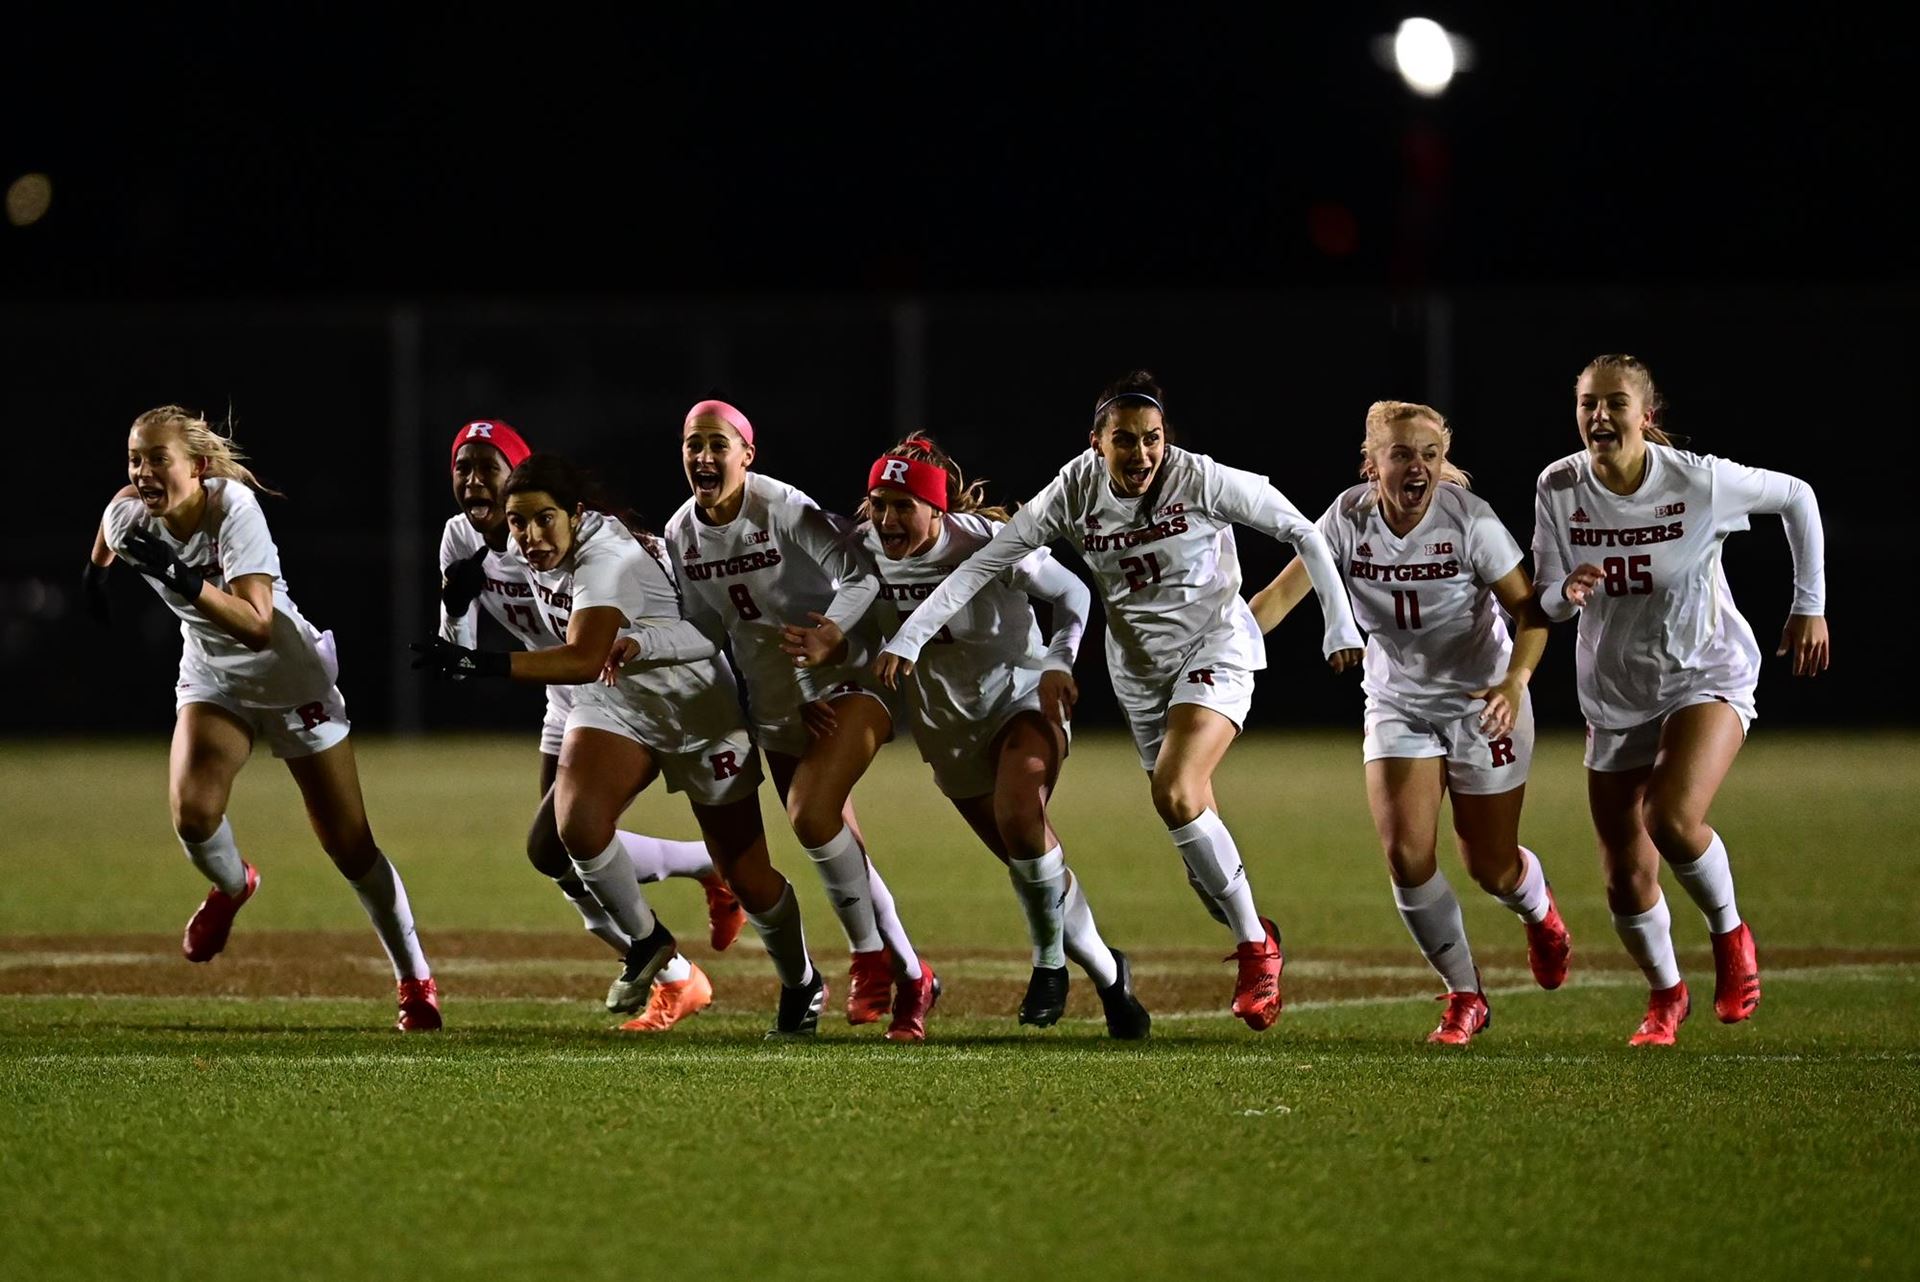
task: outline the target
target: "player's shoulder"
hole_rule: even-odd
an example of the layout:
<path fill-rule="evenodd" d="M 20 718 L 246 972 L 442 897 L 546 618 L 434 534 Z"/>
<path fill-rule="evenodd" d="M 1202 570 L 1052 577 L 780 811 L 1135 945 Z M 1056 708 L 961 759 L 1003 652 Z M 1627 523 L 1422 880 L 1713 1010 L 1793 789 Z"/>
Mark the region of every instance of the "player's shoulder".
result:
<path fill-rule="evenodd" d="M 770 512 L 817 506 L 813 499 L 801 489 L 778 479 L 758 472 L 748 471 L 745 482 L 748 500 L 762 505 Z"/>
<path fill-rule="evenodd" d="M 1697 453 L 1672 446 L 1647 442 L 1648 453 L 1655 455 L 1666 466 L 1682 472 L 1698 475 L 1710 475 L 1716 468 L 1730 462 L 1715 456 Z"/>
<path fill-rule="evenodd" d="M 231 478 L 217 477 L 207 479 L 203 482 L 211 509 L 228 518 L 265 517 L 258 497 L 250 486 Z"/>
<path fill-rule="evenodd" d="M 1580 485 L 1586 477 L 1590 466 L 1586 451 L 1577 451 L 1550 464 L 1540 472 L 1537 481 L 1537 489 L 1544 494 L 1571 491 Z"/>
<path fill-rule="evenodd" d="M 1328 513 L 1338 524 L 1358 529 L 1365 525 L 1377 510 L 1378 502 L 1376 487 L 1371 482 L 1361 482 L 1341 492 L 1329 506 Z"/>
<path fill-rule="evenodd" d="M 670 540 L 676 541 L 684 537 L 692 528 L 697 518 L 696 512 L 697 504 L 690 496 L 670 515 L 663 528 L 663 535 Z"/>
<path fill-rule="evenodd" d="M 478 549 L 484 538 L 464 515 L 456 514 L 447 519 L 443 527 L 442 542 L 443 549 L 469 555 Z"/>
<path fill-rule="evenodd" d="M 1464 525 L 1487 519 L 1497 519 L 1495 512 L 1487 501 L 1467 487 L 1451 481 L 1442 481 L 1435 488 L 1434 503 L 1446 514 L 1455 518 Z"/>
<path fill-rule="evenodd" d="M 116 493 L 108 502 L 103 512 L 101 524 L 109 546 L 117 551 L 126 534 L 133 529 L 146 525 L 149 519 L 145 508 L 130 486 Z"/>
<path fill-rule="evenodd" d="M 977 545 L 990 542 L 1003 523 L 972 512 L 949 513 L 944 519 L 953 536 Z"/>

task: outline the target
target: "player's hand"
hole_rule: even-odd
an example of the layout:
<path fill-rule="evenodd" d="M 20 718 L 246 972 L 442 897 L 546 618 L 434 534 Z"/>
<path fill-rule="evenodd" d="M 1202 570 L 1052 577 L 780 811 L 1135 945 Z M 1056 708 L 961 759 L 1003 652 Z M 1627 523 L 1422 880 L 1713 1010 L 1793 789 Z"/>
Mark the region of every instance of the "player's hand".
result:
<path fill-rule="evenodd" d="M 1604 573 L 1601 568 L 1590 563 L 1583 563 L 1575 568 L 1563 582 L 1562 591 L 1567 601 L 1577 607 L 1584 607 L 1594 591 L 1604 579 Z"/>
<path fill-rule="evenodd" d="M 1052 725 L 1064 726 L 1071 720 L 1072 712 L 1078 698 L 1077 683 L 1070 672 L 1054 669 L 1042 671 L 1037 691 L 1041 712 Z"/>
<path fill-rule="evenodd" d="M 1337 651 L 1328 658 L 1329 667 L 1336 673 L 1343 673 L 1363 663 L 1365 652 L 1363 648 L 1346 648 Z"/>
<path fill-rule="evenodd" d="M 441 595 L 442 604 L 450 618 L 463 617 L 486 587 L 485 562 L 489 549 L 484 543 L 476 552 L 443 568 Z"/>
<path fill-rule="evenodd" d="M 1486 700 L 1480 716 L 1480 729 L 1490 740 L 1506 737 L 1512 730 L 1524 697 L 1525 686 L 1518 681 L 1506 680 L 1490 688 L 1472 692 L 1473 697 Z"/>
<path fill-rule="evenodd" d="M 828 738 L 837 730 L 837 717 L 830 702 L 823 700 L 814 700 L 803 704 L 801 710 L 803 721 L 809 733 L 815 738 Z"/>
<path fill-rule="evenodd" d="M 798 668 L 813 668 L 844 661 L 847 655 L 847 642 L 842 629 L 821 612 L 808 612 L 814 626 L 804 627 L 788 624 L 782 627 L 781 649 L 792 657 L 794 666 Z"/>
<path fill-rule="evenodd" d="M 1830 663 L 1830 645 L 1827 623 L 1823 616 L 1803 615 L 1790 615 L 1783 631 L 1776 656 L 1792 655 L 1794 676 L 1816 676 L 1827 669 Z"/>
<path fill-rule="evenodd" d="M 458 681 L 473 677 L 505 677 L 510 675 L 510 660 L 506 652 L 474 650 L 437 637 L 430 640 L 413 642 L 410 647 L 416 656 L 411 665 L 412 670 L 425 672 L 437 679 Z"/>
<path fill-rule="evenodd" d="M 896 655 L 883 651 L 870 666 L 871 673 L 889 689 L 898 689 L 900 679 L 910 675 L 914 669 L 913 663 Z"/>
<path fill-rule="evenodd" d="M 101 627 L 112 627 L 112 612 L 107 586 L 110 566 L 98 564 L 89 559 L 83 572 L 82 585 L 82 595 L 88 615 Z"/>
<path fill-rule="evenodd" d="M 198 600 L 206 578 L 205 574 L 184 562 L 160 539 L 147 530 L 137 528 L 128 533 L 121 551 L 142 573 L 158 580 L 167 588 L 183 598 L 190 604 Z"/>
<path fill-rule="evenodd" d="M 622 636 L 617 639 L 608 654 L 599 677 L 601 683 L 608 686 L 616 685 L 621 676 L 623 667 L 639 657 L 641 648 L 636 638 L 629 636 Z"/>

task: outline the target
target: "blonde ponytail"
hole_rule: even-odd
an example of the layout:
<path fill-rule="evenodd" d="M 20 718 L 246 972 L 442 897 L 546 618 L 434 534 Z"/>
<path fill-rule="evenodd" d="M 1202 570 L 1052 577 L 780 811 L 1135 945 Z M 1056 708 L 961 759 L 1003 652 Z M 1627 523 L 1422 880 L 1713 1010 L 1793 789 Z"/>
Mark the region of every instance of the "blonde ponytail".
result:
<path fill-rule="evenodd" d="M 174 429 L 179 432 L 184 448 L 190 457 L 203 463 L 203 475 L 238 480 L 259 493 L 279 496 L 279 492 L 263 484 L 244 463 L 245 455 L 228 434 L 223 434 L 201 416 L 178 405 L 165 405 L 142 413 L 134 421 L 133 428 Z"/>

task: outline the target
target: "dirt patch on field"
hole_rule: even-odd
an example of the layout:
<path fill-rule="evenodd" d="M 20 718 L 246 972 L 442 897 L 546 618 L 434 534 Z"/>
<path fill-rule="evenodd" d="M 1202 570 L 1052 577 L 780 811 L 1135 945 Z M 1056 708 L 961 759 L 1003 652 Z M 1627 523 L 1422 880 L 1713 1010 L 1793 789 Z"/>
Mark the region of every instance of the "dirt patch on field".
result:
<path fill-rule="evenodd" d="M 264 932 L 237 935 L 221 958 L 200 966 L 183 961 L 176 935 L 25 935 L 0 938 L 0 995 L 219 997 L 358 997 L 381 991 L 390 983 L 387 963 L 370 934 L 349 932 Z M 616 969 L 616 958 L 590 938 L 523 932 L 436 932 L 427 941 L 443 989 L 452 1000 L 460 996 L 596 1002 Z M 1285 986 L 1290 1004 L 1434 993 L 1436 982 L 1411 949 L 1325 951 L 1289 960 Z M 1143 949 L 1132 952 L 1138 992 L 1151 1009 L 1162 1012 L 1208 1010 L 1226 1005 L 1233 974 L 1217 950 Z M 1025 988 L 1028 962 L 1024 954 L 964 952 L 932 956 L 945 984 L 941 1010 L 956 1015 L 1005 1015 L 1016 1009 Z M 747 939 L 723 955 L 689 945 L 688 956 L 708 971 L 729 1006 L 771 1007 L 776 989 L 763 954 Z M 1769 969 L 1829 968 L 1859 965 L 1920 965 L 1920 949 L 1781 949 L 1767 949 L 1762 960 Z M 1523 954 L 1494 952 L 1480 958 L 1490 986 L 1527 983 Z M 1576 954 L 1578 972 L 1624 973 L 1630 966 L 1615 949 Z M 1099 1008 L 1091 986 L 1076 974 L 1069 1014 L 1096 1017 Z M 824 951 L 817 954 L 837 994 L 844 990 L 841 960 Z M 1703 953 L 1686 959 L 1696 973 L 1711 967 Z"/>

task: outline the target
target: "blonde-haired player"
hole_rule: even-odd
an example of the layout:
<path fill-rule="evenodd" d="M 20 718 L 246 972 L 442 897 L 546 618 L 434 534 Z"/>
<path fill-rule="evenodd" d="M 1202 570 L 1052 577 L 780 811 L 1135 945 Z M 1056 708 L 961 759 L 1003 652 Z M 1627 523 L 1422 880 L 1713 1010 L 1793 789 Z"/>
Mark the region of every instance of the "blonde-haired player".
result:
<path fill-rule="evenodd" d="M 1326 618 L 1324 651 L 1336 671 L 1358 662 L 1363 644 L 1325 538 L 1268 480 L 1168 444 L 1164 394 L 1149 374 L 1135 371 L 1109 386 L 1096 401 L 1087 449 L 917 607 L 875 662 L 875 672 L 891 686 L 911 672 L 923 649 L 968 601 L 998 575 L 1055 539 L 1071 539 L 1081 551 L 1107 604 L 1109 674 L 1151 781 L 1153 801 L 1203 901 L 1237 938 L 1234 1014 L 1258 1031 L 1271 1027 L 1280 1013 L 1283 957 L 1276 927 L 1258 913 L 1238 849 L 1216 809 L 1211 777 L 1247 719 L 1255 672 L 1265 666 L 1264 643 L 1239 589 L 1240 575 L 1232 527 L 1237 522 L 1294 545 L 1305 562 Z"/>
<path fill-rule="evenodd" d="M 478 651 L 439 639 L 415 647 L 423 656 L 415 665 L 443 677 L 503 677 L 528 683 L 578 686 L 562 743 L 553 799 L 557 830 L 577 874 L 631 941 L 623 977 L 631 985 L 647 985 L 677 953 L 675 939 L 646 903 L 617 830 L 617 820 L 636 795 L 658 778 L 687 797 L 712 857 L 765 945 L 782 984 L 773 1036 L 811 1036 L 826 996 L 824 982 L 807 953 L 799 911 L 789 885 L 769 861 L 756 795 L 761 773 L 731 675 L 712 640 L 681 618 L 677 585 L 658 541 L 637 531 L 585 472 L 557 456 L 535 453 L 516 466 L 505 487 L 509 527 L 532 575 L 542 605 L 565 613 L 565 642 L 515 653 Z"/>
<path fill-rule="evenodd" d="M 864 614 L 880 589 L 870 559 L 849 537 L 849 526 L 827 515 L 802 491 L 750 469 L 757 453 L 754 427 L 742 412 L 724 401 L 706 400 L 691 407 L 681 428 L 682 461 L 693 496 L 668 521 L 664 536 L 682 585 L 686 616 L 710 636 L 726 642 L 746 688 L 755 734 L 796 835 L 817 870 L 852 950 L 846 1012 L 849 1023 L 865 1024 L 889 1013 L 888 1039 L 915 1042 L 925 1039 L 925 1020 L 939 993 L 939 980 L 918 955 L 900 922 L 891 894 L 869 857 L 850 799 L 852 789 L 892 733 L 892 711 L 872 683 L 851 669 L 798 670 L 782 648 L 784 626 L 828 619 L 843 630 Z"/>
<path fill-rule="evenodd" d="M 439 636 L 467 648 L 477 645 L 479 612 L 484 611 L 527 650 L 563 644 L 570 615 L 555 598 L 541 599 L 524 557 L 510 538 L 504 492 L 511 471 L 532 453 L 514 426 L 498 418 L 465 422 L 454 434 L 450 457 L 453 497 L 459 510 L 443 527 L 438 562 L 442 575 Z M 540 804 L 526 838 L 527 858 L 539 872 L 553 880 L 583 920 L 586 929 L 624 959 L 632 942 L 575 873 L 555 825 L 553 791 L 565 729 L 574 701 L 574 686 L 546 685 L 546 711 L 540 735 Z M 744 923 L 744 912 L 713 868 L 704 842 L 671 840 L 622 831 L 617 835 L 642 886 L 672 876 L 693 878 L 702 885 L 708 904 L 711 946 L 717 951 L 728 949 Z M 661 1032 L 712 1003 L 709 977 L 683 955 L 676 955 L 660 972 L 651 987 L 629 984 L 616 974 L 604 999 L 608 1011 L 632 1015 L 644 1001 L 647 1009 L 622 1027 L 628 1031 Z"/>
<path fill-rule="evenodd" d="M 1343 492 L 1317 522 L 1347 580 L 1357 622 L 1368 634 L 1363 685 L 1366 698 L 1363 754 L 1370 808 L 1387 858 L 1396 907 L 1418 947 L 1447 987 L 1444 1015 L 1429 1042 L 1464 1045 L 1491 1021 L 1458 902 L 1435 856 L 1440 801 L 1451 793 L 1455 836 L 1471 877 L 1525 923 L 1530 966 L 1541 988 L 1556 989 L 1566 978 L 1570 941 L 1538 859 L 1518 842 L 1518 826 L 1535 735 L 1528 683 L 1544 649 L 1548 626 L 1535 609 L 1520 547 L 1487 503 L 1469 491 L 1469 478 L 1449 460 L 1452 431 L 1439 411 L 1421 404 L 1383 400 L 1368 408 L 1362 447 L 1364 482 Z M 1304 566 L 1296 560 L 1249 602 L 1263 631 L 1270 631 L 1309 591 Z M 1511 638 L 1495 604 L 1513 614 L 1518 630 Z"/>
<path fill-rule="evenodd" d="M 242 857 L 226 813 L 234 780 L 260 740 L 288 765 L 323 849 L 354 888 L 393 967 L 398 987 L 398 1030 L 429 1031 L 442 1027 L 437 988 L 418 940 L 408 896 L 397 871 L 375 842 L 365 812 L 331 634 L 313 628 L 292 601 L 256 490 L 263 490 L 230 441 L 194 412 L 169 404 L 138 415 L 126 440 L 129 481 L 105 510 L 91 563 L 102 571 L 117 556 L 140 571 L 181 621 L 182 645 L 168 797 L 175 830 L 191 862 L 214 885 L 182 935 L 186 959 L 205 963 L 224 950 L 237 911 L 257 893 L 260 873 Z"/>
<path fill-rule="evenodd" d="M 1034 966 L 1018 1015 L 1020 1023 L 1050 1027 L 1065 1013 L 1070 957 L 1096 984 L 1111 1036 L 1134 1041 L 1149 1035 L 1151 1019 L 1133 994 L 1128 960 L 1102 940 L 1078 878 L 1069 868 L 1045 808 L 1068 748 L 1068 724 L 1078 692 L 1071 674 L 1091 601 L 1084 585 L 1040 547 L 990 581 L 940 629 L 903 685 L 903 713 L 939 787 L 992 853 L 1005 864 L 1027 920 Z M 967 557 L 989 542 L 1008 514 L 986 503 L 981 482 L 967 483 L 957 465 L 927 437 L 916 434 L 894 446 L 869 469 L 861 530 L 884 583 L 876 612 L 883 626 L 895 627 Z M 831 623 L 787 630 L 788 652 L 808 666 L 845 660 L 846 640 Z M 1035 598 L 1052 606 L 1054 635 L 1043 643 L 1031 604 Z"/>
<path fill-rule="evenodd" d="M 1590 810 L 1600 843 L 1614 927 L 1651 986 L 1647 1012 L 1631 1044 L 1671 1044 L 1690 1010 L 1690 996 L 1675 961 L 1669 913 L 1657 879 L 1662 857 L 1706 918 L 1716 964 L 1715 1012 L 1724 1023 L 1748 1019 L 1761 999 L 1753 935 L 1738 912 L 1726 846 L 1706 815 L 1751 725 L 1762 656 L 1752 630 L 1734 606 L 1721 565 L 1723 541 L 1757 513 L 1781 514 L 1794 562 L 1794 596 L 1776 654 L 1791 655 L 1794 674 L 1814 677 L 1828 666 L 1822 526 L 1813 490 L 1800 479 L 1674 448 L 1656 422 L 1662 402 L 1649 369 L 1632 355 L 1598 356 L 1578 375 L 1574 410 L 1584 449 L 1545 468 L 1537 484 L 1534 559 L 1541 607 L 1556 622 L 1578 613 L 1577 681 L 1588 730 L 1586 757 Z"/>

